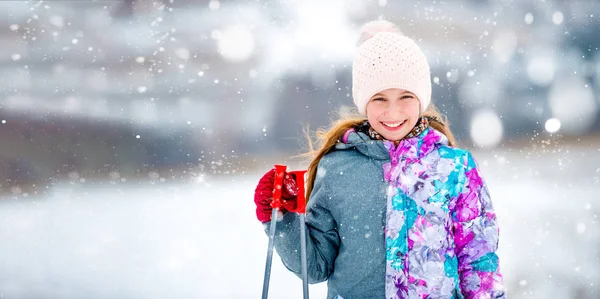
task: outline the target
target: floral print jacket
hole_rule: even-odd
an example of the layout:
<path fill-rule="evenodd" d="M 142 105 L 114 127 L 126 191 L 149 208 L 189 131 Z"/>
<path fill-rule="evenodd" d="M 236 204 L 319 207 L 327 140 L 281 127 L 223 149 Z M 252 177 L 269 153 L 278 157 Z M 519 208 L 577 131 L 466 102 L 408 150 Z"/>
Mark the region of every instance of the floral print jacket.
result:
<path fill-rule="evenodd" d="M 389 183 L 385 231 L 386 249 L 386 298 L 453 298 L 452 294 L 459 298 L 501 298 L 505 296 L 502 287 L 502 277 L 499 271 L 499 260 L 496 254 L 499 232 L 489 193 L 474 159 L 468 151 L 449 147 L 447 137 L 430 127 L 416 138 L 405 139 L 396 146 L 391 142 L 383 141 L 390 154 L 391 161 L 383 165 L 385 181 Z"/>
<path fill-rule="evenodd" d="M 448 141 L 444 135 L 432 128 L 428 128 L 417 136 L 403 140 L 397 145 L 389 141 L 373 140 L 364 132 L 352 132 L 320 161 L 314 186 L 307 208 L 306 221 L 308 275 L 311 283 L 328 281 L 328 298 L 352 299 L 357 298 L 478 298 L 505 298 L 497 253 L 499 230 L 488 190 L 474 159 L 468 151 L 448 146 Z M 294 213 L 286 213 L 277 225 L 275 248 L 287 268 L 300 276 L 301 264 L 299 253 L 299 216 Z"/>

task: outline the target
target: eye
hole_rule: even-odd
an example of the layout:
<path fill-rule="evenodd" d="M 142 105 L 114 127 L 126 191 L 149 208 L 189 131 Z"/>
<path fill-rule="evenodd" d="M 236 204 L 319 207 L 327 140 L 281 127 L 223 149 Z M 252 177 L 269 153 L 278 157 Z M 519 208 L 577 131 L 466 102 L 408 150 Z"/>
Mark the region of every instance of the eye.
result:
<path fill-rule="evenodd" d="M 405 94 L 407 95 L 404 95 L 400 98 L 403 99 L 410 99 L 414 98 L 414 96 L 409 94 Z"/>
<path fill-rule="evenodd" d="M 386 99 L 382 97 L 376 97 L 378 98 L 373 98 L 372 101 L 385 101 Z"/>

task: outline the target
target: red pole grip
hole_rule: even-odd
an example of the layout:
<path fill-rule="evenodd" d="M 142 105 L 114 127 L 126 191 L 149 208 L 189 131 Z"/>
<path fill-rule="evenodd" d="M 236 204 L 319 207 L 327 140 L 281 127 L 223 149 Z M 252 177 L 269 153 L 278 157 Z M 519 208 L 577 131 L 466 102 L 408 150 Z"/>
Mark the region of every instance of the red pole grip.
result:
<path fill-rule="evenodd" d="M 292 171 L 288 173 L 294 174 L 296 179 L 296 183 L 298 187 L 297 202 L 297 208 L 293 211 L 297 213 L 305 214 L 306 210 L 306 202 L 304 176 L 307 171 L 308 170 L 299 170 L 295 171 Z"/>
<path fill-rule="evenodd" d="M 287 167 L 284 165 L 275 165 L 275 176 L 274 181 L 273 200 L 271 204 L 271 208 L 278 209 L 282 207 L 281 198 L 281 191 L 283 182 L 283 178 Z"/>

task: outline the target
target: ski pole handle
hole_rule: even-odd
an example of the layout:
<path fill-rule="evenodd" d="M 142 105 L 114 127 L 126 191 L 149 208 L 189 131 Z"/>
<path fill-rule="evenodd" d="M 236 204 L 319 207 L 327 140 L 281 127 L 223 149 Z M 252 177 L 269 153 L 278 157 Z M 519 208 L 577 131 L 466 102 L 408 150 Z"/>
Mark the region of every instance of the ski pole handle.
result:
<path fill-rule="evenodd" d="M 297 200 L 297 208 L 292 212 L 295 212 L 301 214 L 305 214 L 306 210 L 306 202 L 304 176 L 307 171 L 308 170 L 299 170 L 295 171 L 292 171 L 288 173 L 294 174 L 296 179 L 296 183 L 298 187 Z"/>
<path fill-rule="evenodd" d="M 281 196 L 282 186 L 283 182 L 283 178 L 287 167 L 284 165 L 280 165 L 276 164 L 275 167 L 274 189 L 273 192 L 273 200 L 270 206 L 274 209 L 279 209 L 282 207 Z"/>

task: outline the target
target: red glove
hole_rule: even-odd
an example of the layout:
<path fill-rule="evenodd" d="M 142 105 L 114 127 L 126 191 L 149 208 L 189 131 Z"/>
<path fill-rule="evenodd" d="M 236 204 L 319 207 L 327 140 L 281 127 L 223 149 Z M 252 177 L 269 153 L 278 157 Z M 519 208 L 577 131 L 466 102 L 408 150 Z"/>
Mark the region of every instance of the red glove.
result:
<path fill-rule="evenodd" d="M 273 199 L 275 169 L 270 170 L 261 177 L 255 190 L 254 201 L 256 205 L 256 213 L 258 220 L 264 223 L 271 221 L 272 210 L 271 203 Z M 279 209 L 284 212 L 287 210 L 295 210 L 297 205 L 296 198 L 298 191 L 294 175 L 287 173 L 285 173 L 283 180 L 283 185 L 281 191 L 281 197 L 282 207 Z"/>

